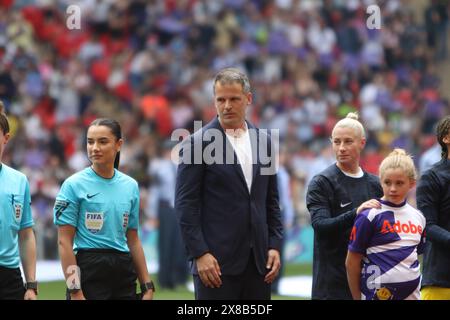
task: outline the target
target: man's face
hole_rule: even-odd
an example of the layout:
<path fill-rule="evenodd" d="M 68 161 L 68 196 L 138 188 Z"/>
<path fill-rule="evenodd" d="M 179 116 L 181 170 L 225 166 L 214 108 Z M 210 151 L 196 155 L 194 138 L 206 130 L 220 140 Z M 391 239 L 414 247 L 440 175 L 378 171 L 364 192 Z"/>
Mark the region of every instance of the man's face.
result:
<path fill-rule="evenodd" d="M 225 129 L 238 129 L 244 127 L 247 106 L 252 103 L 252 93 L 244 93 L 241 83 L 222 84 L 218 81 L 215 85 L 215 95 L 214 93 L 215 104 L 221 125 Z"/>
<path fill-rule="evenodd" d="M 10 135 L 9 133 L 4 134 L 2 129 L 0 129 L 0 161 L 1 161 L 4 149 L 9 139 Z"/>

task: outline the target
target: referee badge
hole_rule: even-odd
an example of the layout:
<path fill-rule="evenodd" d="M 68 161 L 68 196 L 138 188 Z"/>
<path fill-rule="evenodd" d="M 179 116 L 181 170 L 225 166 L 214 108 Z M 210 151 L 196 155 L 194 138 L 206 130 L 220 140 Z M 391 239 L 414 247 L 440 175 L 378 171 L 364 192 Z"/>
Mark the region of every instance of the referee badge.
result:
<path fill-rule="evenodd" d="M 94 234 L 98 233 L 102 228 L 104 220 L 104 213 L 102 212 L 86 212 L 85 215 L 85 225 L 88 230 L 89 231 Z"/>
<path fill-rule="evenodd" d="M 14 214 L 16 221 L 16 222 L 20 222 L 21 220 L 23 208 L 22 209 L 22 204 L 18 203 L 15 203 L 14 206 Z"/>
<path fill-rule="evenodd" d="M 129 214 L 130 213 L 127 212 L 123 213 L 123 227 L 125 230 L 128 226 L 129 220 Z"/>

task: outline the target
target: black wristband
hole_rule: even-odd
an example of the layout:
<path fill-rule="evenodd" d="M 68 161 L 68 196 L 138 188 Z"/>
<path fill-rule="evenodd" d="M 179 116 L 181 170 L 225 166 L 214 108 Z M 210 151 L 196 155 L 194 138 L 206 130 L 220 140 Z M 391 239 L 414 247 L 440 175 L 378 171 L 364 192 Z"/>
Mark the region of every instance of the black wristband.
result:
<path fill-rule="evenodd" d="M 26 290 L 30 290 L 30 289 L 34 291 L 37 296 L 38 294 L 38 282 L 36 281 L 29 281 L 31 282 L 26 282 L 25 284 L 25 288 Z"/>
<path fill-rule="evenodd" d="M 144 283 L 140 285 L 141 293 L 145 294 L 148 290 L 153 290 L 151 291 L 155 292 L 155 288 L 154 284 L 152 280 L 151 280 L 148 282 Z"/>
<path fill-rule="evenodd" d="M 78 288 L 73 288 L 72 289 L 68 289 L 66 290 L 70 293 L 68 294 L 74 294 L 80 291 L 82 289 Z"/>

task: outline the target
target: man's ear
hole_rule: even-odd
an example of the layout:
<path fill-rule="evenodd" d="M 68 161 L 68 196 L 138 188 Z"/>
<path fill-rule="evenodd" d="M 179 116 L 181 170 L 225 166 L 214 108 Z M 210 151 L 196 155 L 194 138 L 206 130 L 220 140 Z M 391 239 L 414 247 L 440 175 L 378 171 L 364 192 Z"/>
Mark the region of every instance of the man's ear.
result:
<path fill-rule="evenodd" d="M 251 92 L 250 92 L 246 94 L 247 100 L 247 105 L 251 105 L 252 103 L 253 97 Z"/>
<path fill-rule="evenodd" d="M 5 133 L 7 134 L 4 134 L 5 141 L 4 144 L 5 144 L 9 141 L 10 137 L 10 133 Z"/>

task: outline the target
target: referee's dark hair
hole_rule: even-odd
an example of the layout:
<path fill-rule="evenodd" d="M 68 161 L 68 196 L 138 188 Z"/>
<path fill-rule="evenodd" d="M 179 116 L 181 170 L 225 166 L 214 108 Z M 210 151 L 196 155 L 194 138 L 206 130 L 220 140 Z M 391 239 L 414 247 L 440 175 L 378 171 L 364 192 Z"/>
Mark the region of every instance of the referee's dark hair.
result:
<path fill-rule="evenodd" d="M 113 134 L 117 139 L 118 140 L 122 138 L 121 127 L 117 120 L 106 118 L 98 118 L 100 119 L 96 119 L 89 125 L 88 129 L 92 126 L 105 126 L 109 128 Z M 114 163 L 114 168 L 118 170 L 120 159 L 120 150 L 116 155 Z"/>
<path fill-rule="evenodd" d="M 2 130 L 3 134 L 5 134 L 9 133 L 10 129 L 8 120 L 6 115 L 4 106 L 2 101 L 0 101 L 0 129 Z"/>
<path fill-rule="evenodd" d="M 444 159 L 448 159 L 449 153 L 448 147 L 446 143 L 443 141 L 446 136 L 450 135 L 450 116 L 446 116 L 445 118 L 441 119 L 438 123 L 436 130 L 437 140 L 440 145 L 442 150 L 441 154 L 441 158 Z"/>

